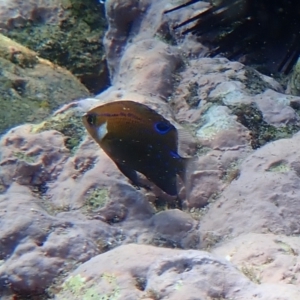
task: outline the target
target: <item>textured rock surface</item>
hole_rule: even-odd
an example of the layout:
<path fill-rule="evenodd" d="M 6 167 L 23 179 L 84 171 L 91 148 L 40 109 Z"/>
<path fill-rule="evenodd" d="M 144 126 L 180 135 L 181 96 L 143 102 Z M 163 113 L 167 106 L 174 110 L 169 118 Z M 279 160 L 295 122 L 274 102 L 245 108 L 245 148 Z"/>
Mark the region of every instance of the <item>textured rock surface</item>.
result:
<path fill-rule="evenodd" d="M 22 1 L 16 0 L 8 1 L 2 0 L 0 3 L 0 28 L 1 32 L 10 38 L 36 52 L 41 57 L 72 72 L 88 89 L 91 93 L 98 93 L 107 88 L 110 84 L 108 71 L 102 41 L 107 25 L 105 17 L 104 5 L 97 0 L 56 0 Z"/>
<path fill-rule="evenodd" d="M 110 236 L 111 238 L 116 235 L 116 231 L 103 222 L 95 220 L 91 221 L 87 221 L 81 214 L 64 213 L 56 214 L 56 216 L 51 215 L 43 206 L 40 199 L 34 195 L 27 187 L 14 183 L 5 194 L 0 197 L 1 233 L 0 239 L 1 241 L 0 253 L 2 263 L 0 267 L 0 272 L 1 292 L 4 292 L 5 286 L 17 292 L 22 292 L 35 293 L 42 292 L 53 280 L 58 274 L 74 267 L 79 262 L 85 261 L 102 251 L 105 246 L 101 241 L 108 241 Z M 68 239 L 64 238 L 68 235 Z"/>
<path fill-rule="evenodd" d="M 189 35 L 183 39 L 171 31 L 170 27 L 206 5 L 200 2 L 187 9 L 165 16 L 162 12 L 178 2 L 145 0 L 141 1 L 107 0 L 106 5 L 109 26 L 104 42 L 113 85 L 95 98 L 85 99 L 65 105 L 49 120 L 37 125 L 25 125 L 13 129 L 2 137 L 0 143 L 0 261 L 0 297 L 15 294 L 23 297 L 41 293 L 50 286 L 45 297 L 60 299 L 194 299 L 285 300 L 298 299 L 300 294 L 298 244 L 300 206 L 299 201 L 299 116 L 300 98 L 283 93 L 283 87 L 273 79 L 262 75 L 238 62 L 231 62 L 221 57 L 205 58 L 206 48 Z M 180 131 L 180 150 L 182 154 L 196 156 L 189 171 L 188 185 L 179 192 L 184 204 L 182 211 L 173 208 L 175 199 L 165 194 L 148 181 L 151 190 L 135 189 L 100 148 L 85 134 L 80 118 L 83 113 L 98 104 L 121 99 L 128 99 L 147 104 L 170 120 Z"/>
<path fill-rule="evenodd" d="M 1 243 L 0 252 L 2 263 L 0 269 L 0 283 L 21 294 L 42 292 L 58 275 L 71 269 L 79 263 L 120 244 L 131 242 L 153 244 L 160 246 L 191 248 L 199 248 L 199 223 L 186 213 L 178 210 L 170 210 L 155 214 L 155 208 L 149 201 L 156 199 L 152 192 L 146 195 L 132 187 L 104 152 L 89 139 L 85 137 L 74 155 L 66 147 L 64 135 L 55 130 L 37 131 L 37 126 L 27 125 L 12 130 L 2 138 L 0 148 L 1 158 L 0 167 L 1 188 L 0 207 L 1 230 L 0 237 Z M 35 273 L 38 264 L 40 273 Z"/>
<path fill-rule="evenodd" d="M 296 299 L 300 292 L 300 287 L 276 284 L 256 284 L 244 275 L 242 275 L 229 263 L 205 252 L 192 250 L 175 250 L 136 245 L 128 245 L 119 247 L 107 253 L 95 257 L 77 268 L 66 280 L 63 285 L 63 290 L 55 299 L 81 299 L 92 296 L 107 299 L 182 299 L 190 300 L 195 299 L 236 299 L 247 300 L 260 298 L 265 299 L 273 299 L 274 294 L 278 300 Z"/>
<path fill-rule="evenodd" d="M 38 19 L 46 23 L 56 23 L 64 18 L 64 9 L 60 6 L 62 2 L 61 0 L 38 0 L 40 1 L 30 0 L 25 2 L 17 0 L 0 0 L 0 21 L 1 19 L 0 27 L 7 30 L 11 29 L 16 26 L 20 26 L 24 24 L 28 21 L 34 21 Z"/>
<path fill-rule="evenodd" d="M 280 283 L 293 284 L 299 286 L 299 238 L 272 234 L 262 234 L 248 233 L 250 234 L 245 234 L 228 242 L 213 250 L 214 254 L 221 256 L 232 262 L 236 266 L 248 277 L 253 281 L 259 283 Z"/>
<path fill-rule="evenodd" d="M 0 64 L 1 68 L 0 79 L 1 84 L 0 87 L 1 96 L 0 103 L 0 136 L 7 129 L 25 122 L 39 122 L 43 120 L 62 104 L 66 103 L 79 98 L 87 97 L 89 94 L 88 90 L 68 71 L 46 60 L 37 57 L 36 53 L 0 34 Z"/>
<path fill-rule="evenodd" d="M 201 221 L 201 229 L 203 233 L 206 232 L 214 233 L 222 238 L 225 236 L 236 236 L 243 233 L 252 232 L 283 234 L 290 235 L 299 234 L 300 226 L 298 215 L 300 213 L 299 190 L 300 183 L 299 176 L 299 148 L 300 135 L 296 134 L 292 139 L 282 139 L 268 144 L 257 150 L 251 155 L 247 157 L 240 167 L 240 177 L 233 181 L 216 202 L 211 204 L 208 212 Z M 216 214 L 219 218 L 213 218 Z"/>

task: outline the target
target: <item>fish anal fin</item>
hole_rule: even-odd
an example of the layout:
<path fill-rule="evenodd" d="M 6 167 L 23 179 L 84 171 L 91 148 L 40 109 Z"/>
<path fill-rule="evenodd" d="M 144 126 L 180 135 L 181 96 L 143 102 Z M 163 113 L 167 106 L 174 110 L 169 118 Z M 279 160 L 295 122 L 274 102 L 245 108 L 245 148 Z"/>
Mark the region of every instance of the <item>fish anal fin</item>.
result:
<path fill-rule="evenodd" d="M 155 170 L 155 172 L 151 172 L 151 174 L 147 174 L 147 176 L 146 177 L 158 187 L 166 193 L 172 196 L 174 196 L 178 195 L 177 186 L 177 173 L 175 172 L 168 172 L 167 173 L 165 169 L 163 170 Z M 119 169 L 131 182 L 135 187 L 142 187 L 149 190 L 149 187 L 142 184 L 139 180 L 137 171 L 123 164 L 117 163 L 116 164 Z M 180 177 L 184 175 L 180 173 L 179 173 Z M 181 158 L 180 158 L 180 160 L 186 160 Z"/>
<path fill-rule="evenodd" d="M 159 175 L 159 171 L 158 173 L 152 175 L 150 178 L 150 176 L 146 177 L 162 190 L 166 193 L 172 196 L 178 195 L 177 194 L 177 177 L 176 173 L 172 174 L 173 173 L 167 174 Z"/>
<path fill-rule="evenodd" d="M 135 170 L 129 167 L 119 163 L 116 163 L 116 164 L 118 168 L 127 178 L 131 180 L 133 184 L 138 186 L 139 184 L 137 173 Z"/>
<path fill-rule="evenodd" d="M 123 174 L 124 175 L 131 181 L 132 185 L 136 187 L 137 188 L 143 187 L 144 188 L 147 190 L 151 189 L 146 185 L 143 184 L 139 181 L 137 171 L 125 165 L 118 163 L 115 162 L 118 168 Z"/>

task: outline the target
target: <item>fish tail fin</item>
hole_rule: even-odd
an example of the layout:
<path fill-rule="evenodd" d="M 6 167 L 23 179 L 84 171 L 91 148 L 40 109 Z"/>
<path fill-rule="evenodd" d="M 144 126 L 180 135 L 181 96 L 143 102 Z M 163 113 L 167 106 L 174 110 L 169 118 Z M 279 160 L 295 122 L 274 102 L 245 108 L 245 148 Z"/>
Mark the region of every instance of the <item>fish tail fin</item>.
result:
<path fill-rule="evenodd" d="M 179 173 L 179 175 L 184 185 L 185 189 L 185 198 L 188 199 L 189 199 L 190 194 L 192 187 L 192 181 L 191 179 L 192 175 L 196 169 L 197 163 L 196 165 L 197 157 L 189 157 L 187 158 L 182 158 L 182 165 L 181 170 Z"/>

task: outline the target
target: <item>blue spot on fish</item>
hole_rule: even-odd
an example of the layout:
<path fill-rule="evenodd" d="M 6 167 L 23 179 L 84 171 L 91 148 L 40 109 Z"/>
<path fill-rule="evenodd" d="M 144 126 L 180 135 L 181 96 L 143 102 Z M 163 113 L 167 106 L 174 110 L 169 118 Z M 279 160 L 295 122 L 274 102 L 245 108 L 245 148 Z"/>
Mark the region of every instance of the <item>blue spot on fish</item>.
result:
<path fill-rule="evenodd" d="M 172 125 L 168 123 L 164 122 L 158 122 L 156 123 L 155 123 L 154 127 L 157 132 L 161 134 L 165 134 L 171 130 L 172 129 Z"/>
<path fill-rule="evenodd" d="M 181 158 L 178 153 L 174 152 L 175 151 L 170 151 L 170 153 L 172 157 L 177 159 Z"/>

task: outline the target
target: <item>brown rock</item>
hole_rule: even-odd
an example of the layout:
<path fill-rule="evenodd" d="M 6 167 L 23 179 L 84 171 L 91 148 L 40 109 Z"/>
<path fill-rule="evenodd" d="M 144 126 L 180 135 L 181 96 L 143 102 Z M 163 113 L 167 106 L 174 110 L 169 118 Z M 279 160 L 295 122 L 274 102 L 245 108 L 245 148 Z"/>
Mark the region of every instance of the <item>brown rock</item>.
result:
<path fill-rule="evenodd" d="M 270 234 L 261 234 L 249 233 L 238 237 L 214 249 L 212 253 L 225 258 L 235 265 L 242 272 L 253 281 L 255 281 L 260 284 L 265 283 L 281 283 L 291 284 L 299 286 L 299 279 L 298 275 L 299 269 L 299 250 L 300 246 L 298 237 L 292 237 Z"/>
<path fill-rule="evenodd" d="M 270 143 L 256 151 L 245 159 L 240 168 L 240 176 L 229 185 L 218 200 L 210 206 L 208 213 L 203 218 L 201 224 L 201 230 L 205 236 L 202 239 L 208 240 L 207 232 L 213 233 L 221 239 L 232 237 L 249 232 L 284 234 L 289 235 L 298 234 L 300 226 L 298 215 L 300 212 L 299 199 L 299 187 L 300 185 L 298 173 L 298 147 L 300 135 L 296 134 L 293 138 L 280 140 Z M 219 216 L 216 218 L 212 216 Z"/>
<path fill-rule="evenodd" d="M 2 71 L 0 75 L 0 79 L 2 83 L 0 87 L 1 97 L 0 103 L 1 107 L 0 114 L 0 135 L 7 129 L 25 122 L 40 122 L 48 116 L 61 105 L 82 97 L 86 97 L 90 94 L 85 87 L 68 71 L 46 60 L 39 58 L 36 53 L 0 34 L 0 63 Z"/>
<path fill-rule="evenodd" d="M 75 270 L 65 281 L 60 292 L 55 299 L 71 298 L 75 300 L 82 299 L 87 295 L 93 295 L 93 297 L 118 297 L 122 299 L 185 299 L 189 300 L 196 299 L 226 298 L 246 300 L 258 298 L 265 299 L 273 299 L 274 294 L 280 300 L 296 299 L 300 291 L 297 287 L 290 285 L 275 285 L 267 284 L 257 285 L 225 261 L 205 252 L 192 250 L 174 250 L 134 244 L 119 247 L 107 253 L 95 257 Z"/>

